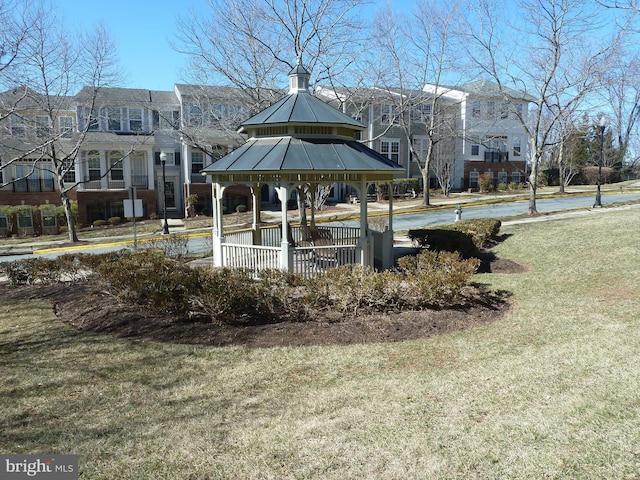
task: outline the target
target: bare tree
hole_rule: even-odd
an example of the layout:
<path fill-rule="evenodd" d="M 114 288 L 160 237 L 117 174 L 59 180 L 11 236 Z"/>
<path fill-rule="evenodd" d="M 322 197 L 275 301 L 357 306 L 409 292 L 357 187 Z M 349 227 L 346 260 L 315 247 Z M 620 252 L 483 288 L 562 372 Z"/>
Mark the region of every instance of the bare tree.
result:
<path fill-rule="evenodd" d="M 569 110 L 597 88 L 601 73 L 608 68 L 612 53 L 619 41 L 619 31 L 609 35 L 603 26 L 609 20 L 590 3 L 579 0 L 521 0 L 515 5 L 523 21 L 517 25 L 507 25 L 501 12 L 501 5 L 493 4 L 488 0 L 480 0 L 477 10 L 468 10 L 468 30 L 470 34 L 467 51 L 478 67 L 504 90 L 509 86 L 523 91 L 536 98 L 528 115 L 517 113 L 527 133 L 531 168 L 529 178 L 529 215 L 537 215 L 536 200 L 539 167 L 547 148 L 552 142 L 551 136 L 556 124 Z M 510 98 L 505 94 L 505 102 Z"/>
<path fill-rule="evenodd" d="M 114 53 L 115 49 L 102 25 L 97 26 L 92 33 L 77 33 L 66 30 L 54 8 L 44 2 L 26 2 L 19 4 L 25 8 L 14 10 L 14 21 L 23 27 L 23 39 L 16 48 L 15 60 L 11 63 L 12 76 L 2 76 L 3 86 L 8 89 L 1 97 L 0 111 L 9 112 L 9 122 L 4 122 L 5 128 L 11 128 L 11 135 L 2 136 L 0 167 L 4 173 L 13 170 L 16 176 L 3 175 L 4 183 L 27 181 L 33 178 L 49 179 L 56 183 L 69 228 L 69 241 L 76 242 L 77 238 L 68 192 L 77 186 L 77 182 L 66 183 L 65 177 L 75 169 L 79 151 L 90 125 L 90 121 L 79 127 L 75 125 L 76 111 L 70 100 L 83 84 L 89 93 L 88 103 L 93 107 L 100 89 L 114 81 L 117 75 Z"/>
<path fill-rule="evenodd" d="M 386 100 L 391 107 L 389 126 L 399 128 L 409 147 L 410 159 L 418 168 L 421 174 L 424 188 L 423 205 L 430 205 L 429 180 L 433 163 L 436 156 L 440 173 L 451 172 L 450 164 L 453 160 L 450 152 L 457 136 L 457 119 L 458 103 L 446 98 L 456 80 L 454 74 L 456 56 L 452 53 L 459 15 L 457 4 L 430 0 L 422 0 L 417 4 L 409 19 L 388 9 L 380 11 L 375 20 L 375 32 L 376 48 L 380 61 L 378 69 L 381 73 L 379 80 L 382 90 L 386 92 Z M 444 192 L 448 192 L 451 177 L 437 175 Z M 444 86 L 445 81 L 449 82 L 448 87 Z"/>
<path fill-rule="evenodd" d="M 286 76 L 297 63 L 304 64 L 312 73 L 312 84 L 338 78 L 347 74 L 362 44 L 359 37 L 362 28 L 358 13 L 363 0 L 209 0 L 210 14 L 205 18 L 193 13 L 179 20 L 179 31 L 173 45 L 176 50 L 189 55 L 191 70 L 190 80 L 194 83 L 209 83 L 231 85 L 239 88 L 247 95 L 254 113 L 271 103 L 282 94 L 281 87 L 287 84 Z"/>

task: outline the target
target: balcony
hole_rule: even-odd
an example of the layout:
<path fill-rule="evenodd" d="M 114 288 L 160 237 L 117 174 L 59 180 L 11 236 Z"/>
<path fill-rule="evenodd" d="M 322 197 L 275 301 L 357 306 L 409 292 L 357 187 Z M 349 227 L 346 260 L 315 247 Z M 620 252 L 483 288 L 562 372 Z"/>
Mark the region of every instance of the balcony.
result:
<path fill-rule="evenodd" d="M 148 189 L 149 188 L 148 179 L 149 181 L 148 175 L 132 175 L 131 178 L 131 186 L 138 188 L 144 189 Z"/>

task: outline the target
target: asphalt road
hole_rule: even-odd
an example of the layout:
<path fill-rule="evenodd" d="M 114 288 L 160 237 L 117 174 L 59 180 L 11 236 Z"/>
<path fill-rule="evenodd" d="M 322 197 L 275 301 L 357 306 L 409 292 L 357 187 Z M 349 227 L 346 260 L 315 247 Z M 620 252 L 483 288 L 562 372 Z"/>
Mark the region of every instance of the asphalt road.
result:
<path fill-rule="evenodd" d="M 398 231 L 445 224 L 453 223 L 456 217 L 454 211 L 456 207 L 452 205 L 450 208 L 417 213 L 395 214 L 393 220 L 393 231 Z M 461 219 L 494 218 L 503 218 L 526 214 L 528 210 L 528 201 L 511 202 L 487 205 L 469 206 L 462 206 Z M 537 199 L 537 208 L 539 213 L 544 213 L 582 208 L 589 208 L 593 206 L 595 200 L 594 196 L 573 196 L 555 198 Z M 613 203 L 627 201 L 640 200 L 640 193 L 632 193 L 628 194 L 602 194 L 602 206 Z M 357 226 L 357 221 L 346 221 L 342 222 L 331 222 L 331 225 L 351 226 Z"/>
<path fill-rule="evenodd" d="M 393 224 L 394 231 L 398 231 L 451 223 L 455 222 L 455 205 L 448 208 L 435 209 L 430 211 L 417 213 L 402 213 L 394 215 Z M 525 214 L 528 209 L 528 201 L 511 202 L 487 205 L 469 206 L 462 206 L 462 219 L 491 218 L 505 218 Z M 573 196 L 565 197 L 538 199 L 537 204 L 538 211 L 542 213 L 585 208 L 589 208 L 593 206 L 595 200 L 593 196 Z M 67 248 L 40 254 L 14 255 L 0 256 L 0 262 L 14 261 L 21 259 L 39 257 L 54 258 L 65 253 L 81 251 L 97 254 L 124 248 L 134 248 L 129 244 L 118 243 L 107 246 L 90 245 L 84 244 L 72 249 Z M 640 200 L 640 193 L 627 193 L 625 194 L 602 194 L 602 205 L 626 201 Z M 189 239 L 189 250 L 194 253 L 203 252 L 210 247 L 210 241 L 201 237 Z M 345 226 L 358 226 L 358 220 L 329 222 L 330 225 Z"/>

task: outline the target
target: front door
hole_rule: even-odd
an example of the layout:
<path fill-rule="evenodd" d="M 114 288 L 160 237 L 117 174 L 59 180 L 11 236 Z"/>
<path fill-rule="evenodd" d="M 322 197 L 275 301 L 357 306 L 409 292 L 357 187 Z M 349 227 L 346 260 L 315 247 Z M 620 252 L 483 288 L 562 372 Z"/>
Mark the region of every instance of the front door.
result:
<path fill-rule="evenodd" d="M 175 210 L 177 207 L 176 203 L 175 182 L 170 180 L 167 180 L 164 185 L 165 196 L 166 208 L 169 210 Z"/>

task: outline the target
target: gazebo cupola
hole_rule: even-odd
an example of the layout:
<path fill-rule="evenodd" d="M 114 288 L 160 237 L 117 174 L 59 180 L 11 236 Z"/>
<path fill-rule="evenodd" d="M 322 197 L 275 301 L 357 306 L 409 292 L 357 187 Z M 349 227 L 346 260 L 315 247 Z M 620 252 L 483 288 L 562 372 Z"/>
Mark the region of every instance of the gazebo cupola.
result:
<path fill-rule="evenodd" d="M 259 244 L 261 238 L 259 226 L 259 191 L 264 184 L 275 188 L 282 205 L 282 230 L 280 268 L 290 270 L 293 247 L 286 235 L 287 215 L 287 202 L 292 191 L 302 186 L 308 186 L 309 192 L 315 192 L 319 185 L 347 184 L 353 187 L 362 199 L 366 198 L 367 187 L 372 183 L 390 183 L 394 176 L 403 174 L 404 168 L 355 140 L 355 133 L 366 129 L 365 125 L 312 95 L 309 89 L 310 74 L 299 62 L 289 74 L 289 92 L 280 100 L 242 123 L 237 130 L 249 136 L 246 143 L 201 171 L 212 177 L 214 208 L 214 264 L 227 265 L 224 249 L 225 241 L 222 228 L 223 194 L 226 187 L 235 184 L 245 184 L 252 188 L 254 211 L 254 245 Z M 367 228 L 367 202 L 362 200 L 359 241 L 359 263 L 373 264 L 371 241 Z M 390 204 L 390 231 L 392 225 Z M 314 218 L 313 209 L 311 219 L 313 227 Z"/>

